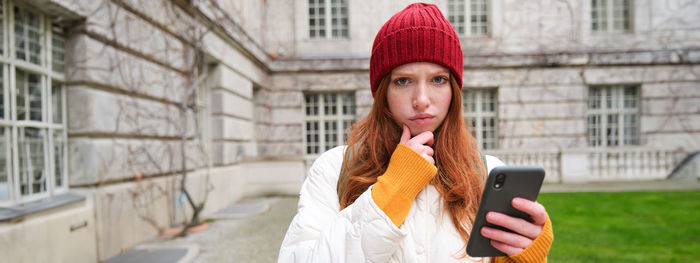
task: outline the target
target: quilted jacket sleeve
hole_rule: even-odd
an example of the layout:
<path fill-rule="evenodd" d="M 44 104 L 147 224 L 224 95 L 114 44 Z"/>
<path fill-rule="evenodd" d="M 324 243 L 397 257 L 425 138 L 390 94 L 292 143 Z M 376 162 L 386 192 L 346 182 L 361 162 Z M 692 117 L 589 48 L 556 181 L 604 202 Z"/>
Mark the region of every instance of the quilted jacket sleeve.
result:
<path fill-rule="evenodd" d="M 387 262 L 398 247 L 401 241 L 407 234 L 396 226 L 377 206 L 371 196 L 371 187 L 367 190 L 351 205 L 340 211 L 336 190 L 337 179 L 342 161 L 342 149 L 337 148 L 321 155 L 312 166 L 301 190 L 297 214 L 292 221 L 287 232 L 281 247 L 278 262 Z"/>

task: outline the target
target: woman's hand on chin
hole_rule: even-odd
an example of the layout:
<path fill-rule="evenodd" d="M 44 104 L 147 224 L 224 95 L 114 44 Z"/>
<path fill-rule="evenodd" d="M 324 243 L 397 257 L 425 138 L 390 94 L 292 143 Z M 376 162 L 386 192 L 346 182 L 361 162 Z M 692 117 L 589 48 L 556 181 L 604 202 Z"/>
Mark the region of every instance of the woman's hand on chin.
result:
<path fill-rule="evenodd" d="M 433 157 L 434 151 L 432 147 L 434 142 L 434 136 L 432 132 L 428 131 L 422 132 L 411 139 L 411 133 L 409 128 L 404 123 L 403 130 L 400 141 L 400 144 L 404 144 L 413 150 L 418 153 L 432 164 L 435 165 L 435 162 Z"/>

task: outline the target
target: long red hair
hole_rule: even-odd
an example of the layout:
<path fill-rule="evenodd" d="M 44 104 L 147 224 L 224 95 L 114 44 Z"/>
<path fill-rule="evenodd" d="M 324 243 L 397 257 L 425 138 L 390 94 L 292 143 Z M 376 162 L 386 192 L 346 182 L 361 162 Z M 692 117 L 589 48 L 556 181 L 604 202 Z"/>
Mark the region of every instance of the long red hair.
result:
<path fill-rule="evenodd" d="M 465 242 L 470 238 L 467 229 L 471 227 L 481 198 L 486 169 L 480 159 L 475 140 L 467 128 L 462 116 L 461 92 L 454 76 L 450 76 L 452 92 L 451 104 L 443 122 L 434 132 L 434 158 L 439 172 L 431 182 L 444 199 L 444 206 L 449 213 L 455 227 Z M 391 156 L 399 141 L 402 130 L 392 119 L 387 102 L 387 91 L 389 84 L 389 76 L 385 76 L 381 81 L 375 93 L 375 99 L 370 113 L 364 118 L 353 126 L 347 144 L 349 150 L 345 152 L 343 171 L 348 176 L 341 176 L 339 184 L 343 186 L 339 188 L 340 205 L 342 209 L 353 203 L 370 186 L 377 181 L 377 177 L 385 173 Z"/>

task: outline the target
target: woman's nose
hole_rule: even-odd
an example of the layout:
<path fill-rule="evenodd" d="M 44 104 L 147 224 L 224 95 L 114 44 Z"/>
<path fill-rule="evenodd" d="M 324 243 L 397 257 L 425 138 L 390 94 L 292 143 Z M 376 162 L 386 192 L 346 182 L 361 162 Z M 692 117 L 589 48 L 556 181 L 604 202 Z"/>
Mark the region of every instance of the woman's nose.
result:
<path fill-rule="evenodd" d="M 428 93 L 427 85 L 424 83 L 420 83 L 416 88 L 414 91 L 413 108 L 419 111 L 425 110 L 428 106 L 429 106 L 430 102 L 429 98 L 427 93 Z"/>

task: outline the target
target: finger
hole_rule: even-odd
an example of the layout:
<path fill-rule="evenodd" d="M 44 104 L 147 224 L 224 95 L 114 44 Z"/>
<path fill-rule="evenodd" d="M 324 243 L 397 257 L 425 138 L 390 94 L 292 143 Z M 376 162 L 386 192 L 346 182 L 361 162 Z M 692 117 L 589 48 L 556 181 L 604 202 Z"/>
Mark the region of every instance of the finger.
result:
<path fill-rule="evenodd" d="M 421 156 L 427 160 L 432 164 L 434 165 L 435 163 L 434 159 L 432 157 L 427 155 L 428 154 L 421 154 Z"/>
<path fill-rule="evenodd" d="M 400 144 L 405 144 L 411 139 L 411 135 L 410 130 L 404 123 L 402 126 L 403 131 L 400 139 Z"/>
<path fill-rule="evenodd" d="M 422 145 L 427 145 L 432 147 L 434 141 L 433 137 L 433 133 L 429 131 L 425 131 L 417 135 L 410 140 L 412 142 Z"/>
<path fill-rule="evenodd" d="M 434 156 L 434 152 L 433 148 L 428 146 L 424 146 L 425 152 L 426 154 L 430 156 Z"/>
<path fill-rule="evenodd" d="M 486 219 L 489 223 L 503 227 L 511 230 L 530 239 L 534 239 L 540 234 L 542 230 L 542 226 L 534 224 L 526 220 L 519 218 L 496 212 L 490 212 L 486 214 Z"/>
<path fill-rule="evenodd" d="M 524 250 L 524 249 L 513 247 L 497 241 L 491 240 L 491 242 L 490 242 L 493 247 L 506 254 L 510 256 L 510 255 L 514 255 L 519 253 Z"/>
<path fill-rule="evenodd" d="M 513 207 L 530 215 L 532 222 L 533 223 L 540 226 L 544 225 L 547 216 L 546 209 L 539 203 L 522 198 L 517 197 L 512 200 Z"/>
<path fill-rule="evenodd" d="M 481 232 L 483 236 L 492 240 L 500 242 L 506 245 L 518 248 L 524 249 L 532 243 L 532 240 L 521 235 L 504 231 L 498 229 L 487 227 L 482 227 Z"/>

